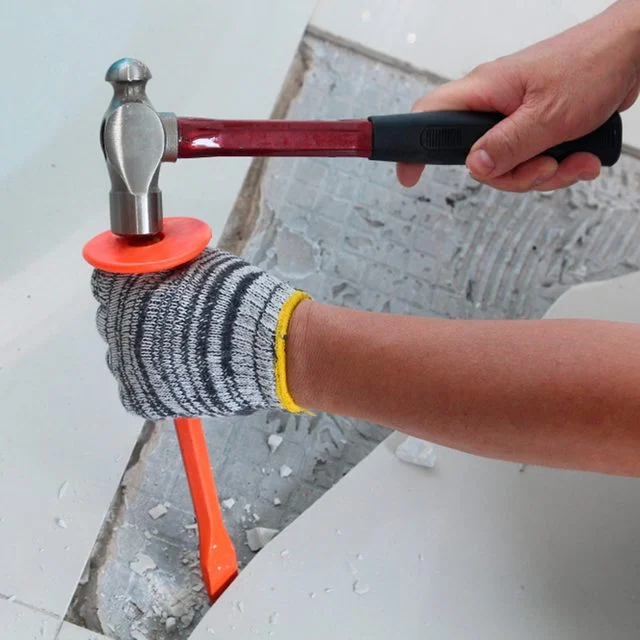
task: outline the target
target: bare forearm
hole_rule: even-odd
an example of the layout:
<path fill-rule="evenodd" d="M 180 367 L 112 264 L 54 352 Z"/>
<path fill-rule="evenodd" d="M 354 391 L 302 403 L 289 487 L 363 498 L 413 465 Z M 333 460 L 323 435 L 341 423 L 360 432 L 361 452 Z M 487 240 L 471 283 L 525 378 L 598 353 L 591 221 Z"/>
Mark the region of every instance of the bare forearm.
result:
<path fill-rule="evenodd" d="M 484 456 L 548 466 L 640 476 L 640 325 L 573 320 L 513 321 L 450 321 L 376 314 L 304 302 L 294 314 L 288 338 L 288 374 L 291 393 L 301 406 L 374 421 L 451 447 Z"/>

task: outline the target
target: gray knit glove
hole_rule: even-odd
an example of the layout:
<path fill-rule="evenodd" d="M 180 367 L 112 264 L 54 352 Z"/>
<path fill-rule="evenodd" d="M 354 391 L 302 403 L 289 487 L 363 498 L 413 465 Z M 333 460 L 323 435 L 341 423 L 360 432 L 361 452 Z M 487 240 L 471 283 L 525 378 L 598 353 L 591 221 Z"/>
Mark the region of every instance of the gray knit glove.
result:
<path fill-rule="evenodd" d="M 151 274 L 121 275 L 95 271 L 92 278 L 92 291 L 100 305 L 97 315 L 98 330 L 108 345 L 107 363 L 118 383 L 122 403 L 129 412 L 151 419 L 249 414 L 260 408 L 279 407 L 294 411 L 299 410 L 286 388 L 285 343 L 288 321 L 296 304 L 307 296 L 261 270 L 228 253 L 208 249 L 195 260 L 174 270 Z"/>

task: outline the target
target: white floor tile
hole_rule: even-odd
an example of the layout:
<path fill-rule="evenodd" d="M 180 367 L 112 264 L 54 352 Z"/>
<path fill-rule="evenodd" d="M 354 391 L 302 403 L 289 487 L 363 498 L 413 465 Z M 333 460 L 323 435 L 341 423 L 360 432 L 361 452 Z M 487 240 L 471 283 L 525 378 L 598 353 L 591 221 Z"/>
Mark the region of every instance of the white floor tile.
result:
<path fill-rule="evenodd" d="M 11 602 L 5 599 L 0 599 L 0 637 L 7 640 L 54 640 L 60 623 L 59 619 L 53 616 L 36 611 L 15 601 Z"/>

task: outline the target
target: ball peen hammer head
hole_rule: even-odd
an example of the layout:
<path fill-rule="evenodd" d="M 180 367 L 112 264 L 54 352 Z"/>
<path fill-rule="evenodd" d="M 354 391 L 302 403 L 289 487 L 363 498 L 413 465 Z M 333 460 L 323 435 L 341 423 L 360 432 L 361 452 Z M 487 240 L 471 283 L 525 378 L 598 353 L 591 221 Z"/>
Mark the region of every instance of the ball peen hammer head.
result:
<path fill-rule="evenodd" d="M 146 94 L 146 85 L 151 76 L 148 67 L 141 62 L 132 58 L 122 58 L 111 65 L 107 71 L 105 79 L 112 84 L 114 93 L 103 119 L 100 134 L 100 140 L 111 182 L 110 201 L 111 232 L 115 234 L 130 239 L 153 237 L 161 233 L 163 228 L 162 195 L 158 184 L 161 162 L 177 160 L 178 143 L 177 118 L 173 113 L 157 113 Z"/>
<path fill-rule="evenodd" d="M 111 229 L 95 236 L 83 246 L 83 257 L 93 268 L 112 273 L 149 273 L 168 270 L 192 260 L 204 250 L 211 238 L 211 230 L 207 224 L 196 219 L 185 217 L 170 217 L 163 221 L 161 192 L 157 184 L 162 161 L 176 161 L 178 154 L 178 123 L 175 114 L 156 112 L 146 94 L 146 85 L 151 76 L 149 69 L 142 63 L 128 57 L 115 62 L 107 71 L 106 80 L 112 84 L 115 92 L 103 119 L 100 135 L 101 144 L 111 181 L 110 204 Z"/>

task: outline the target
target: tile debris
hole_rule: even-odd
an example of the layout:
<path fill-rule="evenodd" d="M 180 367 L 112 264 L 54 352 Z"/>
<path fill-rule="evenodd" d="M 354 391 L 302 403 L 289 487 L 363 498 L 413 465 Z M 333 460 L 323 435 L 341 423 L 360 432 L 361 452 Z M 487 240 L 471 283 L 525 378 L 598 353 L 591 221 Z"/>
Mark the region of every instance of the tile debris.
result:
<path fill-rule="evenodd" d="M 396 456 L 402 461 L 411 464 L 431 468 L 435 466 L 437 456 L 434 446 L 430 443 L 415 437 L 409 436 L 396 449 Z"/>
<path fill-rule="evenodd" d="M 173 617 L 168 617 L 165 622 L 165 627 L 167 632 L 171 632 L 175 629 L 177 625 L 177 620 Z"/>
<path fill-rule="evenodd" d="M 66 493 L 67 489 L 68 489 L 69 483 L 68 481 L 65 481 L 60 487 L 57 495 L 58 499 L 62 499 Z"/>
<path fill-rule="evenodd" d="M 142 576 L 148 571 L 156 569 L 157 566 L 153 559 L 147 555 L 141 552 L 137 553 L 135 561 L 130 562 L 129 566 L 133 572 L 134 572 L 138 575 Z"/>
<path fill-rule="evenodd" d="M 65 520 L 59 517 L 59 518 L 56 519 L 56 524 L 59 528 L 64 529 L 68 528 L 67 527 L 67 524 Z"/>
<path fill-rule="evenodd" d="M 363 582 L 360 580 L 356 580 L 353 584 L 353 592 L 358 595 L 364 595 L 370 591 L 370 588 L 368 584 Z"/>
<path fill-rule="evenodd" d="M 160 503 L 148 511 L 149 516 L 153 519 L 156 520 L 162 517 L 168 513 L 168 510 L 166 504 Z"/>
<path fill-rule="evenodd" d="M 233 498 L 229 498 L 224 500 L 223 499 L 222 504 L 223 508 L 227 510 L 231 510 L 237 501 Z"/>
<path fill-rule="evenodd" d="M 252 551 L 259 551 L 279 533 L 278 530 L 264 527 L 255 527 L 257 528 L 250 529 L 246 531 L 246 540 L 247 544 Z"/>
<path fill-rule="evenodd" d="M 283 478 L 289 477 L 292 473 L 293 471 L 288 465 L 284 464 L 280 467 L 280 477 Z"/>
<path fill-rule="evenodd" d="M 272 454 L 276 452 L 276 451 L 283 442 L 283 436 L 276 434 L 270 434 L 267 439 L 267 443 Z"/>
<path fill-rule="evenodd" d="M 195 612 L 194 611 L 190 611 L 185 614 L 181 616 L 180 620 L 181 624 L 185 627 L 189 627 L 193 621 L 193 620 L 195 616 Z"/>

